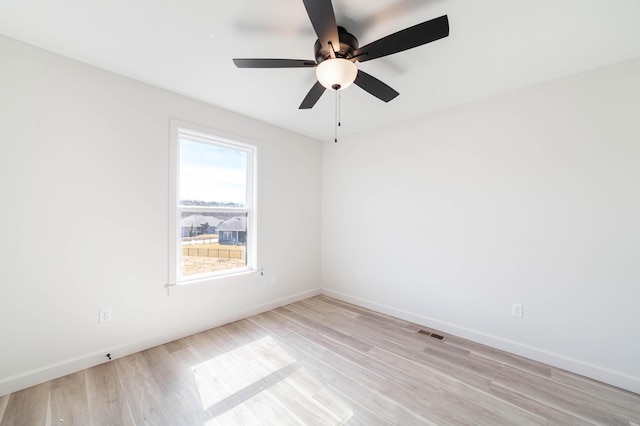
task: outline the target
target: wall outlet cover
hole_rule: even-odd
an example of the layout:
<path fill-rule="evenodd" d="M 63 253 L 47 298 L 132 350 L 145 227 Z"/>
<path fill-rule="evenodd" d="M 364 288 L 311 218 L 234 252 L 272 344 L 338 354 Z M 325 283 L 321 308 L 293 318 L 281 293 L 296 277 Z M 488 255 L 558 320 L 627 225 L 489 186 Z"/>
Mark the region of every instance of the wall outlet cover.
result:
<path fill-rule="evenodd" d="M 106 308 L 104 309 L 100 309 L 99 312 L 99 323 L 103 323 L 111 321 L 111 310 L 110 308 Z"/>
<path fill-rule="evenodd" d="M 513 303 L 512 306 L 512 316 L 519 318 L 522 318 L 523 316 L 523 305 L 518 303 Z"/>

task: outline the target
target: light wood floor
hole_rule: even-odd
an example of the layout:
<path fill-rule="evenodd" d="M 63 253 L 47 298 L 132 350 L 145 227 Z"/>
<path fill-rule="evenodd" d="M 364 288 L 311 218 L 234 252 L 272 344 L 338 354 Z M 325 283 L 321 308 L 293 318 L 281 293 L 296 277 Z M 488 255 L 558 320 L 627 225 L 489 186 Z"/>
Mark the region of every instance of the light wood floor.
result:
<path fill-rule="evenodd" d="M 451 336 L 441 340 L 417 332 L 419 326 L 322 296 L 317 296 L 291 305 L 157 347 L 21 391 L 0 398 L 1 425 L 292 425 L 387 425 L 453 424 L 515 425 L 542 424 L 565 425 L 640 425 L 640 396 L 541 364 Z"/>

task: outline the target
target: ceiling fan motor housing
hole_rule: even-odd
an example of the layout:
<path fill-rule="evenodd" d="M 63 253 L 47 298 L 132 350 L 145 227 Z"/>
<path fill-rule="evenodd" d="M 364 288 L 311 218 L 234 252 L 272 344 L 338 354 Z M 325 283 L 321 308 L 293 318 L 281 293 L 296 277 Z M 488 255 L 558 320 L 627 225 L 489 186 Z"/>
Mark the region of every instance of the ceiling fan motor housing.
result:
<path fill-rule="evenodd" d="M 338 33 L 340 45 L 339 48 L 334 45 L 335 55 L 338 58 L 351 59 L 359 46 L 357 38 L 347 31 L 344 27 L 338 26 Z M 331 52 L 323 48 L 322 44 L 319 39 L 315 43 L 314 48 L 316 61 L 319 65 L 323 61 L 331 58 Z"/>

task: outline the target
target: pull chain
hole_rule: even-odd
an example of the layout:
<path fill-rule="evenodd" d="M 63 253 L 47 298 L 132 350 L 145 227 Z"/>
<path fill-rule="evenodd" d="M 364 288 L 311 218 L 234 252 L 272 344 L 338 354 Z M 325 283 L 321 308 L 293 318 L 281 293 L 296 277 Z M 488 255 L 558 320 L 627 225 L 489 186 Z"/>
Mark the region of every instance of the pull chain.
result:
<path fill-rule="evenodd" d="M 337 143 L 337 138 L 339 122 L 338 108 L 339 106 L 339 90 L 335 89 L 335 127 L 334 142 Z"/>
<path fill-rule="evenodd" d="M 341 96 L 339 86 L 335 89 L 336 94 L 335 97 L 335 131 L 334 142 L 337 143 L 338 129 L 341 125 Z"/>
<path fill-rule="evenodd" d="M 341 125 L 341 93 L 342 92 L 338 91 L 338 127 L 342 126 Z"/>

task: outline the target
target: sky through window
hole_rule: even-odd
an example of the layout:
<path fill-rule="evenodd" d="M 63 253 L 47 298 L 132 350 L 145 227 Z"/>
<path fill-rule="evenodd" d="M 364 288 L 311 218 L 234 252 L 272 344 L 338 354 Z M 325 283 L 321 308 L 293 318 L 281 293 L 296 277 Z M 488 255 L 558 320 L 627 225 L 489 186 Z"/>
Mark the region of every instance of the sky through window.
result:
<path fill-rule="evenodd" d="M 193 141 L 186 139 L 182 139 L 180 145 L 180 166 L 179 197 L 180 201 L 193 200 L 206 202 L 231 203 L 242 206 L 246 206 L 247 153 L 239 150 Z"/>

